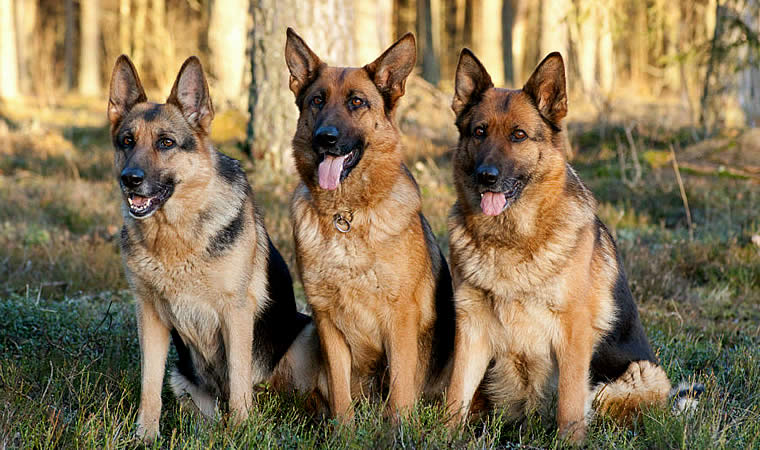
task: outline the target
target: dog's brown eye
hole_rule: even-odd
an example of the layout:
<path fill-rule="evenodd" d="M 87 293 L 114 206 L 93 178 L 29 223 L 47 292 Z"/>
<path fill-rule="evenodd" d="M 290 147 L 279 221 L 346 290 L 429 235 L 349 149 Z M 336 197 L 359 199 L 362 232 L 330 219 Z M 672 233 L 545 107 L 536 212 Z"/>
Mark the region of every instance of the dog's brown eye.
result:
<path fill-rule="evenodd" d="M 522 141 L 527 138 L 527 134 L 522 130 L 519 130 L 519 129 L 512 132 L 512 140 L 518 142 Z"/>
<path fill-rule="evenodd" d="M 168 138 L 163 138 L 159 140 L 159 147 L 163 149 L 168 149 L 174 147 L 175 143 L 172 139 Z"/>
<path fill-rule="evenodd" d="M 484 127 L 480 126 L 478 127 L 476 127 L 473 132 L 473 135 L 479 138 L 481 138 L 485 137 L 486 133 L 486 131 Z"/>
<path fill-rule="evenodd" d="M 353 97 L 350 101 L 352 106 L 357 107 L 361 106 L 365 103 L 364 102 L 361 98 L 357 97 Z"/>
<path fill-rule="evenodd" d="M 133 138 L 129 136 L 126 136 L 122 138 L 122 144 L 126 147 L 130 147 L 134 144 L 134 140 Z"/>
<path fill-rule="evenodd" d="M 312 98 L 311 103 L 316 106 L 320 106 L 324 103 L 324 99 L 320 96 L 316 96 Z"/>

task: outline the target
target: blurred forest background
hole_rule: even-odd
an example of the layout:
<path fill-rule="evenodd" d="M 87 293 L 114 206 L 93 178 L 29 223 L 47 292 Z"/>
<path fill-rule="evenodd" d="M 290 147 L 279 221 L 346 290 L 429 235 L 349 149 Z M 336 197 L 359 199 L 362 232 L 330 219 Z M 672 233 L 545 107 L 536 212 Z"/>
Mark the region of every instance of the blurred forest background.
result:
<path fill-rule="evenodd" d="M 283 57 L 286 26 L 293 26 L 326 62 L 341 65 L 367 64 L 400 35 L 413 30 L 419 40 L 418 75 L 430 85 L 450 92 L 459 50 L 467 45 L 485 62 L 497 86 L 520 87 L 537 62 L 550 51 L 561 51 L 567 63 L 572 112 L 578 101 L 589 107 L 594 119 L 607 120 L 618 103 L 669 100 L 679 107 L 678 119 L 703 137 L 722 127 L 754 126 L 760 118 L 760 42 L 758 38 L 759 0 L 229 0 L 0 0 L 0 97 L 7 102 L 24 97 L 43 107 L 55 107 L 71 94 L 104 100 L 112 63 L 123 52 L 132 57 L 147 89 L 160 99 L 168 92 L 178 67 L 191 53 L 200 56 L 210 74 L 216 109 L 238 111 L 231 123 L 248 122 L 246 137 L 237 136 L 244 151 L 278 168 L 289 166 L 289 145 L 296 112 L 287 84 L 287 72 Z"/>
<path fill-rule="evenodd" d="M 131 448 L 139 390 L 139 358 L 132 295 L 127 286 L 119 254 L 120 194 L 113 176 L 113 150 L 106 117 L 109 76 L 118 54 L 131 56 L 152 101 L 163 102 L 184 59 L 197 54 L 206 68 L 216 111 L 211 138 L 220 150 L 243 161 L 270 235 L 294 273 L 295 259 L 287 202 L 296 184 L 290 147 L 297 116 L 284 59 L 285 29 L 292 25 L 329 64 L 358 66 L 371 62 L 399 36 L 410 30 L 418 36 L 418 65 L 396 110 L 408 167 L 420 185 L 423 211 L 444 251 L 448 255 L 447 215 L 456 197 L 452 184 L 451 153 L 457 137 L 451 105 L 454 72 L 460 48 L 470 46 L 485 64 L 497 85 L 519 88 L 546 53 L 559 50 L 565 58 L 570 99 L 566 124 L 571 162 L 599 201 L 597 213 L 615 236 L 644 325 L 664 368 L 673 380 L 698 380 L 708 388 L 694 416 L 673 416 L 665 410 L 648 413 L 641 424 L 627 431 L 601 420 L 593 425 L 588 441 L 598 448 L 760 448 L 760 0 L 0 0 L 0 448 Z M 554 422 L 509 424 L 497 413 L 452 437 L 446 433 L 441 405 L 423 403 L 409 422 L 395 426 L 383 420 L 380 407 L 362 406 L 356 429 L 342 431 L 304 411 L 303 402 L 267 392 L 257 394 L 256 412 L 240 430 L 197 420 L 166 391 L 159 448 L 389 448 L 470 448 L 559 447 Z M 302 287 L 294 276 L 297 300 L 306 305 Z"/>

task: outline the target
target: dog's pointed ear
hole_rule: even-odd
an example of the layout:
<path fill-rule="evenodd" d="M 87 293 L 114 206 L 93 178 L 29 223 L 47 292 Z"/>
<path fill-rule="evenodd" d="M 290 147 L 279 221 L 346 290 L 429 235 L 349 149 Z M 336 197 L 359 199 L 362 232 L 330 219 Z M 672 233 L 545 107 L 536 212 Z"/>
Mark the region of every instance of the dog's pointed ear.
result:
<path fill-rule="evenodd" d="M 484 66 L 473 53 L 469 48 L 463 48 L 460 54 L 455 77 L 455 92 L 452 104 L 452 109 L 458 117 L 471 102 L 477 101 L 482 95 L 487 90 L 494 86 L 490 76 Z"/>
<path fill-rule="evenodd" d="M 406 33 L 374 61 L 364 67 L 382 95 L 386 103 L 386 111 L 392 111 L 397 101 L 405 93 L 405 81 L 415 66 L 416 60 L 416 41 L 413 33 Z"/>
<path fill-rule="evenodd" d="M 173 104 L 179 108 L 186 119 L 193 127 L 206 133 L 210 133 L 210 126 L 214 116 L 214 111 L 209 92 L 208 86 L 200 60 L 195 56 L 190 56 L 183 64 L 179 72 L 166 103 Z"/>
<path fill-rule="evenodd" d="M 120 55 L 116 62 L 112 74 L 110 84 L 109 102 L 107 112 L 108 118 L 113 127 L 117 126 L 126 115 L 136 104 L 147 101 L 147 97 L 144 90 L 136 70 L 130 59 L 125 55 Z"/>
<path fill-rule="evenodd" d="M 553 52 L 544 58 L 544 60 L 538 65 L 522 90 L 529 95 L 534 101 L 541 115 L 557 126 L 562 119 L 567 115 L 567 103 L 565 69 L 563 59 L 559 52 Z"/>
<path fill-rule="evenodd" d="M 296 97 L 298 97 L 303 87 L 307 85 L 317 74 L 323 63 L 320 59 L 308 46 L 305 42 L 293 29 L 289 27 L 286 32 L 287 36 L 285 50 L 285 58 L 290 74 L 289 87 Z"/>

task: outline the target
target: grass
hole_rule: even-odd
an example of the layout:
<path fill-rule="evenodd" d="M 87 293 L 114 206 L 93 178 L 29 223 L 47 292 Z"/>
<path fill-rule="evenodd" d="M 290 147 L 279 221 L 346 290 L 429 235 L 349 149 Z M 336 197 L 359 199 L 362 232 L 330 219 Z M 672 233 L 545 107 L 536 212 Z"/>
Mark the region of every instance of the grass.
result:
<path fill-rule="evenodd" d="M 140 445 L 133 435 L 139 392 L 139 359 L 132 296 L 124 281 L 116 238 L 120 223 L 117 192 L 111 179 L 109 136 L 93 105 L 77 103 L 67 109 L 43 112 L 41 122 L 33 122 L 15 107 L 10 128 L 0 131 L 0 369 L 0 447 L 124 448 Z M 760 232 L 758 180 L 682 172 L 695 225 L 693 242 L 689 240 L 683 206 L 671 165 L 651 156 L 666 151 L 671 140 L 687 147 L 690 133 L 640 130 L 639 137 L 648 152 L 642 159 L 644 181 L 633 188 L 621 183 L 613 133 L 622 131 L 609 124 L 602 131 L 589 124 L 570 127 L 576 156 L 573 163 L 599 200 L 599 213 L 617 238 L 646 330 L 668 374 L 675 380 L 696 380 L 705 384 L 707 391 L 693 416 L 674 416 L 664 410 L 650 410 L 633 429 L 621 429 L 601 418 L 591 426 L 587 444 L 595 448 L 756 448 L 760 447 L 760 251 L 751 239 Z M 207 422 L 184 410 L 165 388 L 160 441 L 154 447 L 181 448 L 233 447 L 406 448 L 560 447 L 554 421 L 532 416 L 521 423 L 506 423 L 497 411 L 451 435 L 444 430 L 441 404 L 422 402 L 408 420 L 395 425 L 385 421 L 377 404 L 360 403 L 355 429 L 345 429 L 330 420 L 308 415 L 302 398 L 278 394 L 260 386 L 252 418 L 239 428 L 229 428 L 223 421 Z M 423 210 L 446 251 L 446 214 L 454 199 L 446 143 L 412 134 L 404 138 L 412 149 L 407 162 L 423 190 Z M 293 268 L 294 257 L 286 202 L 297 180 L 262 171 L 249 171 L 272 238 Z M 235 137 L 234 126 L 222 126 L 227 135 Z M 295 286 L 300 301 L 304 301 L 301 286 Z M 234 142 L 223 148 L 235 153 Z"/>

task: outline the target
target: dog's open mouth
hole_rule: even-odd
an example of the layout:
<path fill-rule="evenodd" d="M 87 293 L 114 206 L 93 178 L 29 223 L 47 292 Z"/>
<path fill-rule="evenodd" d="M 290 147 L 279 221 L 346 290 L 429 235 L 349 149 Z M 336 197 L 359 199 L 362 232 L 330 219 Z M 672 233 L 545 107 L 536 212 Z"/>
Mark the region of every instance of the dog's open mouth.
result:
<path fill-rule="evenodd" d="M 127 196 L 127 202 L 129 210 L 129 214 L 134 218 L 139 219 L 144 219 L 150 216 L 158 210 L 172 194 L 173 190 L 173 185 L 162 186 L 162 187 L 155 195 L 149 196 L 142 196 L 135 193 L 129 193 Z"/>
<path fill-rule="evenodd" d="M 362 155 L 362 148 L 356 148 L 345 155 L 339 156 L 324 154 L 322 159 L 319 164 L 318 169 L 318 179 L 320 187 L 327 190 L 335 190 L 339 185 L 348 175 L 352 169 L 356 166 Z"/>
<path fill-rule="evenodd" d="M 498 192 L 492 191 L 487 191 L 481 192 L 481 208 L 484 214 L 490 216 L 496 216 L 503 212 L 504 210 L 514 202 L 521 192 L 523 184 L 519 181 L 511 184 L 506 190 Z"/>

